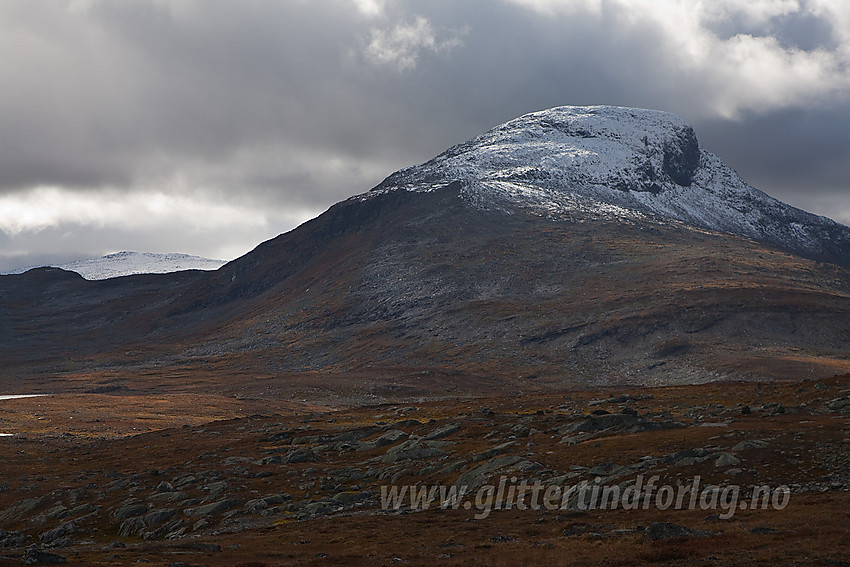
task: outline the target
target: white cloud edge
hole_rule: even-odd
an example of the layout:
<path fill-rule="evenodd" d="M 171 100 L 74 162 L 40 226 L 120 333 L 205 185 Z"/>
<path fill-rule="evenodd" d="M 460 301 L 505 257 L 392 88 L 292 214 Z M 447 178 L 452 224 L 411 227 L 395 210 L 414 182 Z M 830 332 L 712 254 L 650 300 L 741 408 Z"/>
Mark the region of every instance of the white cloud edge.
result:
<path fill-rule="evenodd" d="M 384 66 L 393 68 L 401 73 L 416 68 L 421 54 L 425 52 L 442 53 L 463 45 L 462 36 L 466 30 L 446 32 L 443 37 L 438 37 L 438 33 L 428 19 L 422 16 L 415 16 L 411 22 L 398 22 L 388 28 L 373 27 L 370 31 L 369 38 L 362 47 L 362 55 L 367 62 L 379 67 Z"/>

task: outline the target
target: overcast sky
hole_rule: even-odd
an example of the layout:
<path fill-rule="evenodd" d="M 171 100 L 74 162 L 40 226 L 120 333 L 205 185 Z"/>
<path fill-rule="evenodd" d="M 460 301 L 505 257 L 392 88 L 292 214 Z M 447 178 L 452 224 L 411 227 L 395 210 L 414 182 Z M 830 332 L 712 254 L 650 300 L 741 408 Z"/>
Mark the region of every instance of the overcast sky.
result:
<path fill-rule="evenodd" d="M 448 147 L 526 112 L 562 105 L 609 104 L 660 109 L 680 114 L 693 124 L 701 143 L 737 170 L 748 183 L 794 205 L 850 224 L 850 2 L 843 0 L 1 0 L 0 17 L 0 270 L 101 255 L 120 250 L 189 253 L 228 260 L 316 215 L 335 202 L 370 188 L 398 168 L 426 161 Z"/>

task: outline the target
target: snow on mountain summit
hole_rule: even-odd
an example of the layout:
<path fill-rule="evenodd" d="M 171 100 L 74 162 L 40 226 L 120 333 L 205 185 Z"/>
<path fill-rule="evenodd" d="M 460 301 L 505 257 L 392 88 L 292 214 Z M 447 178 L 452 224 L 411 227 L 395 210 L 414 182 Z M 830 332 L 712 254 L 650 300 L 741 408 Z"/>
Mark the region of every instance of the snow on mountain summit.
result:
<path fill-rule="evenodd" d="M 618 218 L 681 222 L 695 227 L 733 234 L 784 248 L 808 256 L 850 263 L 850 228 L 787 205 L 750 186 L 716 156 L 700 146 L 693 128 L 680 116 L 660 111 L 606 106 L 565 106 L 528 114 L 494 128 L 469 141 L 454 146 L 428 162 L 397 171 L 372 190 L 375 194 L 390 190 L 427 191 L 460 181 L 464 198 L 482 208 L 521 208 L 557 218 Z"/>
<path fill-rule="evenodd" d="M 142 274 L 157 274 L 188 270 L 216 270 L 226 263 L 226 261 L 206 258 L 184 254 L 172 253 L 163 254 L 122 251 L 99 258 L 76 261 L 60 265 L 51 266 L 78 273 L 87 280 L 100 280 L 122 276 Z M 29 267 L 9 273 L 21 273 L 34 267 Z"/>
<path fill-rule="evenodd" d="M 474 178 L 480 181 L 499 181 L 553 185 L 571 182 L 587 186 L 613 186 L 617 189 L 658 192 L 675 184 L 687 186 L 699 162 L 699 147 L 693 129 L 678 116 L 662 112 L 612 107 L 560 107 L 523 116 L 495 128 L 468 142 L 455 146 L 424 165 L 399 171 L 398 180 L 411 181 L 410 177 L 419 178 L 442 171 L 446 176 Z M 385 183 L 396 181 L 392 175 Z"/>

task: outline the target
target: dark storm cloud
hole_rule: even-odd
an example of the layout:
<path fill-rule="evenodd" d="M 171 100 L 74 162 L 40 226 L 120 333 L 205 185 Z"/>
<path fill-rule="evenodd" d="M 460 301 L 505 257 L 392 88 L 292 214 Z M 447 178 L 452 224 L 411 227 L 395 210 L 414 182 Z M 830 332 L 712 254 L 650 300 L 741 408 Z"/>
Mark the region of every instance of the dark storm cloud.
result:
<path fill-rule="evenodd" d="M 850 114 L 850 104 L 826 110 L 815 108 L 786 110 L 763 116 L 753 116 L 739 122 L 723 121 L 710 121 L 696 124 L 702 144 L 713 149 L 747 181 L 752 184 L 789 203 L 850 223 L 850 135 L 847 118 Z M 830 207 L 824 206 L 832 197 L 835 205 Z"/>
<path fill-rule="evenodd" d="M 573 0 L 432 0 L 428 2 L 364 0 L 145 0 L 99 1 L 7 0 L 0 5 L 0 47 L 6 55 L 0 62 L 0 242 L 0 256 L 22 258 L 28 254 L 97 253 L 129 248 L 187 252 L 219 257 L 245 250 L 347 196 L 366 190 L 397 168 L 424 161 L 449 146 L 523 113 L 564 104 L 612 104 L 656 108 L 680 113 L 695 124 L 700 141 L 739 170 L 750 183 L 807 208 L 826 207 L 848 200 L 847 65 L 850 13 L 836 1 L 834 13 L 787 1 L 754 3 L 722 0 L 713 3 Z M 131 216 L 141 207 L 150 218 L 149 228 Z M 182 209 L 193 222 L 174 222 L 173 209 Z"/>
<path fill-rule="evenodd" d="M 335 122 L 343 130 L 353 127 L 352 120 L 336 120 L 346 105 L 346 89 L 339 83 L 341 48 L 355 39 L 345 20 L 354 16 L 354 8 L 340 1 L 326 18 L 314 3 L 264 2 L 155 3 L 146 1 L 96 2 L 77 12 L 66 10 L 61 3 L 27 2 L 16 2 L 13 17 L 23 33 L 41 32 L 38 38 L 21 42 L 35 49 L 16 51 L 15 73 L 4 86 L 2 115 L 4 136 L 0 150 L 0 185 L 12 189 L 47 183 L 65 186 L 128 185 L 195 162 L 217 163 L 242 148 L 281 142 L 334 149 L 339 138 L 332 135 Z"/>

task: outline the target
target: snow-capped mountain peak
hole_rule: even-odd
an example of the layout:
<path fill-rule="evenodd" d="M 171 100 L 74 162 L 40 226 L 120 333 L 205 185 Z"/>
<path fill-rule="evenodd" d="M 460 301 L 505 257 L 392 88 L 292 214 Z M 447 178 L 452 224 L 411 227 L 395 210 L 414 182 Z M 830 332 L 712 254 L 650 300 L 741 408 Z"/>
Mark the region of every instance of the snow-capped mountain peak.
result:
<path fill-rule="evenodd" d="M 402 170 L 391 176 L 380 185 L 380 189 L 401 188 L 431 180 L 439 182 L 446 178 L 471 179 L 481 182 L 512 182 L 545 186 L 575 185 L 582 188 L 605 187 L 626 191 L 647 191 L 655 193 L 678 186 L 689 186 L 700 161 L 700 149 L 693 129 L 680 117 L 665 112 L 614 107 L 559 107 L 526 115 L 494 128 L 472 140 L 453 147 L 427 163 Z"/>
<path fill-rule="evenodd" d="M 811 257 L 850 263 L 850 229 L 833 221 L 792 207 L 746 184 L 714 154 L 700 147 L 695 130 L 677 115 L 659 111 L 607 106 L 565 106 L 528 114 L 494 128 L 469 141 L 454 146 L 428 162 L 395 172 L 374 189 L 372 194 L 396 190 L 429 191 L 457 181 L 463 185 L 463 197 L 480 208 L 520 208 L 556 218 L 601 218 L 641 219 L 659 222 L 678 221 L 694 227 L 733 234 L 769 244 Z"/>

